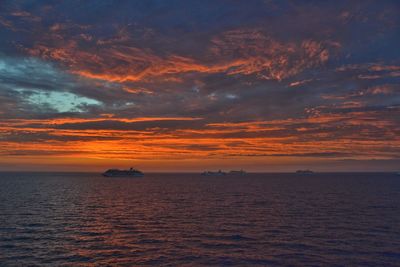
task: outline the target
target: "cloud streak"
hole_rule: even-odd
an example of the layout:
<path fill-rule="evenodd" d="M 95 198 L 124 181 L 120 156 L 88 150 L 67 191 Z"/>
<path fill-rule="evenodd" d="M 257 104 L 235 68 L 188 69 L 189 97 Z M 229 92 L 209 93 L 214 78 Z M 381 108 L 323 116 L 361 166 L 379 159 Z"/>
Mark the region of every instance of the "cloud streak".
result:
<path fill-rule="evenodd" d="M 160 165 L 172 161 L 189 161 L 207 164 L 225 163 L 235 166 L 241 161 L 261 169 L 271 160 L 280 164 L 312 162 L 317 166 L 323 162 L 353 160 L 366 163 L 373 159 L 390 162 L 399 159 L 400 114 L 400 56 L 397 45 L 400 39 L 397 33 L 399 5 L 391 1 L 352 3 L 338 1 L 334 4 L 326 2 L 296 3 L 291 1 L 205 2 L 194 7 L 190 3 L 154 2 L 144 4 L 120 1 L 110 6 L 102 0 L 79 2 L 34 1 L 29 5 L 4 1 L 0 10 L 0 36 L 4 41 L 0 45 L 0 164 L 7 162 L 24 162 L 38 156 L 44 165 L 55 158 L 71 162 L 99 160 L 109 160 L 117 164 L 131 160 L 155 162 Z"/>

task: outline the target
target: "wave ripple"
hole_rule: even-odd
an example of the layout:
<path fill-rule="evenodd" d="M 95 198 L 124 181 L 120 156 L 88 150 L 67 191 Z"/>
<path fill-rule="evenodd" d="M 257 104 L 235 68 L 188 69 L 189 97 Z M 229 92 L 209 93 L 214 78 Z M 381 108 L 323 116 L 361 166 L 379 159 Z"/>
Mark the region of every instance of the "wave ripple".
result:
<path fill-rule="evenodd" d="M 141 179 L 105 178 L 91 174 L 0 173 L 0 266 L 63 265 L 83 266 L 92 265 L 192 266 L 197 265 L 212 266 L 231 265 L 235 266 L 348 265 L 394 266 L 400 262 L 400 179 L 390 174 L 317 174 L 309 177 L 292 174 L 250 174 L 244 177 L 205 177 L 193 174 L 150 174 Z"/>

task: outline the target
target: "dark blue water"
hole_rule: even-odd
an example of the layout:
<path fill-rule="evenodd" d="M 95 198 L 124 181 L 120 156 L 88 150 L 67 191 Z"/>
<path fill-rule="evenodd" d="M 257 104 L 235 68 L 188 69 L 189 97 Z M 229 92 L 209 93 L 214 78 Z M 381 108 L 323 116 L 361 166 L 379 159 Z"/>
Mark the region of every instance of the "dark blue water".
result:
<path fill-rule="evenodd" d="M 230 265 L 243 266 L 278 266 L 297 265 L 302 266 L 319 265 L 400 266 L 400 177 L 393 174 L 321 174 L 307 175 L 285 174 L 253 174 L 235 177 L 205 177 L 195 174 L 150 174 L 142 178 L 104 178 L 95 174 L 64 174 L 0 173 L 0 266 L 55 265 L 97 265 L 212 266 Z"/>

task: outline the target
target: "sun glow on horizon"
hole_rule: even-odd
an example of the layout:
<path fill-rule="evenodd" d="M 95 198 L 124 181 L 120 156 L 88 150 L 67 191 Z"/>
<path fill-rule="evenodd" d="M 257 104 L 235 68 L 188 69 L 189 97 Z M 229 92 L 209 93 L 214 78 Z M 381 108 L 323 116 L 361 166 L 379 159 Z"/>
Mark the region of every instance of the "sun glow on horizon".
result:
<path fill-rule="evenodd" d="M 148 170 L 193 170 L 223 166 L 239 166 L 251 170 L 286 170 L 306 165 L 320 170 L 395 170 L 400 162 L 400 58 L 396 44 L 400 41 L 397 32 L 399 6 L 392 2 L 331 4 L 320 2 L 306 4 L 274 1 L 238 2 L 228 5 L 215 2 L 202 3 L 194 7 L 190 2 L 138 5 L 128 2 L 116 2 L 109 6 L 90 2 L 43 3 L 34 1 L 29 5 L 4 3 L 0 11 L 0 36 L 7 41 L 0 44 L 0 169 L 46 169 L 79 170 L 103 168 L 110 163 L 120 167 L 132 162 Z"/>

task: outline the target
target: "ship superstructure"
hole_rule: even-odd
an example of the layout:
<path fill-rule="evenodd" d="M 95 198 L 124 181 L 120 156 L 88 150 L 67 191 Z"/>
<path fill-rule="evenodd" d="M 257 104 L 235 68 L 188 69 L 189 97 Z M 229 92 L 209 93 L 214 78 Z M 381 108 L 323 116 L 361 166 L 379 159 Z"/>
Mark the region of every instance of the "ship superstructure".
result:
<path fill-rule="evenodd" d="M 103 176 L 108 177 L 140 177 L 144 176 L 144 173 L 136 169 L 132 168 L 131 168 L 128 170 L 110 169 L 103 173 Z"/>

